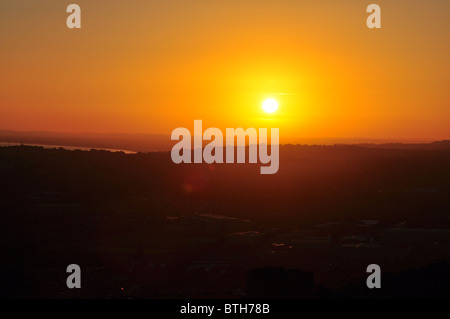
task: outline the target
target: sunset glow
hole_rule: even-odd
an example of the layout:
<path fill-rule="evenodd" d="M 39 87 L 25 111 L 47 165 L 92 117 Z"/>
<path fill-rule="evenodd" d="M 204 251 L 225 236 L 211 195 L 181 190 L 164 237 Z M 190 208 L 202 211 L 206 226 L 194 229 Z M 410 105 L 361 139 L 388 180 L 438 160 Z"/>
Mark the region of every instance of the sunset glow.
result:
<path fill-rule="evenodd" d="M 10 1 L 0 4 L 1 29 L 0 129 L 75 132 L 107 132 L 169 134 L 176 127 L 188 127 L 194 119 L 202 118 L 207 126 L 221 127 L 264 127 L 269 119 L 282 130 L 281 143 L 292 142 L 299 138 L 351 138 L 441 139 L 450 137 L 449 89 L 450 73 L 447 13 L 450 5 L 446 0 L 424 8 L 416 1 L 378 1 L 383 11 L 383 29 L 371 30 L 365 25 L 366 7 L 357 1 L 286 2 L 221 2 L 201 1 L 194 7 L 184 1 L 158 2 L 138 1 L 132 6 L 124 2 L 115 4 L 104 1 L 79 1 L 83 14 L 83 28 L 69 31 L 65 24 L 65 3 L 55 7 L 51 1 L 31 2 L 25 6 Z M 262 100 L 279 92 L 283 93 L 273 96 L 281 107 L 272 116 L 261 109 Z"/>

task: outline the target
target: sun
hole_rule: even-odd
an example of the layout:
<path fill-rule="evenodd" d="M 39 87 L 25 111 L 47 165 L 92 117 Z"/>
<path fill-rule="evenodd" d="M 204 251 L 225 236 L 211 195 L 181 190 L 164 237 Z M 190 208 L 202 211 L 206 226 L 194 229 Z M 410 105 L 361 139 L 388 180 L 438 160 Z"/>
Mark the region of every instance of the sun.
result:
<path fill-rule="evenodd" d="M 263 110 L 268 113 L 274 113 L 278 108 L 278 102 L 275 100 L 270 98 L 263 101 L 262 106 Z"/>

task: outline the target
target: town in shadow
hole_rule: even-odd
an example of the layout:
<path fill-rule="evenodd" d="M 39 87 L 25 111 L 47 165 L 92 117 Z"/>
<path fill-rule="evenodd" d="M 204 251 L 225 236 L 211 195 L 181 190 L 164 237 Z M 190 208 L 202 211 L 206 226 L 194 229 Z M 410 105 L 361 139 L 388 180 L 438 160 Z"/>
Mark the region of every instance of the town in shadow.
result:
<path fill-rule="evenodd" d="M 450 298 L 450 141 L 442 141 L 426 144 L 369 144 L 324 146 L 280 145 L 280 169 L 276 175 L 260 175 L 259 164 L 174 164 L 170 159 L 170 152 L 159 152 L 130 154 L 100 150 L 83 151 L 20 145 L 0 148 L 0 246 L 2 298 L 237 298 Z M 66 268 L 71 263 L 81 267 L 82 289 L 68 289 Z M 381 289 L 367 289 L 368 264 L 378 264 L 382 270 Z"/>

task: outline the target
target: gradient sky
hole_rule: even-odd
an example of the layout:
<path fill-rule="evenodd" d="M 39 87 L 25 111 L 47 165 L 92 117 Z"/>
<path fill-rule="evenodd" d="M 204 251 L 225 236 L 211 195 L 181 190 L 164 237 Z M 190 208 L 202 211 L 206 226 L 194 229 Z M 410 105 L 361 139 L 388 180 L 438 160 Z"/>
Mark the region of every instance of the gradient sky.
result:
<path fill-rule="evenodd" d="M 290 142 L 296 138 L 344 137 L 450 139 L 450 22 L 450 0 L 304 1 L 233 0 L 201 1 L 175 0 L 151 1 L 82 1 L 42 0 L 38 1 L 0 0 L 0 129 L 78 132 L 169 133 L 178 126 L 193 130 L 193 119 L 202 119 L 204 127 L 279 127 L 281 142 Z M 75 2 L 82 8 L 82 29 L 72 31 L 66 27 L 66 6 Z M 374 31 L 366 27 L 366 6 L 371 3 L 380 4 L 382 11 L 382 28 Z M 280 104 L 279 111 L 272 115 L 263 114 L 261 103 L 267 97 L 276 98 Z"/>

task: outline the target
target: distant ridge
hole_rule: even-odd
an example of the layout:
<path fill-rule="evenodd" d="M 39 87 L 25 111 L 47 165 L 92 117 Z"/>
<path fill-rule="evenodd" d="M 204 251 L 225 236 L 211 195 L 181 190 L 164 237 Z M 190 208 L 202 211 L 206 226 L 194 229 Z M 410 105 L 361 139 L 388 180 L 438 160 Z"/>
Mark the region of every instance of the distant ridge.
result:
<path fill-rule="evenodd" d="M 414 143 L 416 144 L 408 143 L 387 143 L 379 144 L 365 143 L 355 144 L 358 146 L 373 148 L 386 149 L 422 149 L 439 150 L 450 149 L 450 140 L 442 140 L 440 141 L 436 141 L 428 143 Z"/>
<path fill-rule="evenodd" d="M 173 145 L 169 135 L 159 134 L 133 134 L 111 133 L 60 133 L 40 131 L 16 131 L 0 130 L 0 142 L 7 143 L 42 144 L 43 145 L 62 145 L 74 147 L 110 149 L 120 149 L 138 152 L 153 152 L 170 150 Z"/>
<path fill-rule="evenodd" d="M 120 133 L 78 133 L 35 131 L 22 131 L 0 130 L 0 143 L 18 143 L 48 145 L 63 145 L 72 147 L 89 148 L 127 150 L 137 152 L 150 152 L 169 151 L 176 142 L 171 140 L 170 134 L 152 134 Z M 422 149 L 426 150 L 441 149 L 450 149 L 450 140 L 446 140 L 425 142 L 409 142 L 405 143 L 395 142 L 383 142 L 386 140 L 370 139 L 364 139 L 371 142 L 361 142 L 362 139 L 343 138 L 341 143 L 337 143 L 339 139 L 308 139 L 301 143 L 295 143 L 281 144 L 287 147 L 292 146 L 326 146 L 342 146 L 349 145 L 367 148 L 390 149 Z"/>

